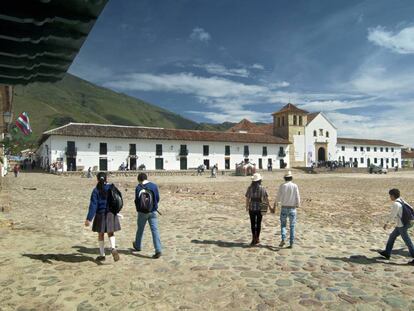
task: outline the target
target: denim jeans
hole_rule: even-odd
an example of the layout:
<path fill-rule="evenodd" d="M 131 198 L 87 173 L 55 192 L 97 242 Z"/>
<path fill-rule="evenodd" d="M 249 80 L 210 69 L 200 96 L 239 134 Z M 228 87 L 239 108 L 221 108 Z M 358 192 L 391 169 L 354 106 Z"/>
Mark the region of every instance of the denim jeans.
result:
<path fill-rule="evenodd" d="M 147 222 L 149 223 L 152 235 L 153 242 L 156 253 L 161 253 L 162 249 L 158 227 L 158 223 L 157 212 L 145 213 L 138 212 L 137 221 L 137 230 L 136 234 L 135 245 L 137 249 L 142 249 L 142 240 L 145 226 Z"/>
<path fill-rule="evenodd" d="M 249 214 L 250 215 L 251 227 L 252 236 L 256 236 L 258 239 L 260 236 L 261 229 L 262 215 L 260 211 L 250 211 Z"/>
<path fill-rule="evenodd" d="M 290 228 L 290 244 L 293 244 L 295 239 L 295 235 L 296 215 L 297 215 L 296 208 L 286 208 L 282 207 L 280 216 L 281 226 L 281 237 L 284 242 L 286 240 L 287 230 L 286 225 L 287 227 L 287 218 L 289 218 Z"/>
<path fill-rule="evenodd" d="M 409 236 L 407 230 L 409 229 L 409 225 L 405 227 L 395 227 L 395 228 L 390 235 L 386 246 L 386 250 L 385 251 L 388 256 L 390 256 L 394 245 L 394 243 L 397 237 L 401 235 L 402 238 L 409 250 L 411 256 L 414 258 L 414 247 L 412 242 Z"/>

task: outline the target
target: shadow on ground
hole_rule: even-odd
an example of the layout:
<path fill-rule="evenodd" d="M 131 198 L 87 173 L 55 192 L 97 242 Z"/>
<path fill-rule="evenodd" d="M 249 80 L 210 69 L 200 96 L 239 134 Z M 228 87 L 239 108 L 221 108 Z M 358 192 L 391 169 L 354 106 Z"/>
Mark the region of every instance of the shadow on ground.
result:
<path fill-rule="evenodd" d="M 117 249 L 118 253 L 122 255 L 126 255 L 133 256 L 141 258 L 149 259 L 153 259 L 152 256 L 145 255 L 138 253 L 138 251 L 131 249 L 125 250 Z M 73 246 L 72 248 L 76 249 L 78 253 L 87 254 L 99 255 L 99 248 L 89 248 L 82 246 Z"/>
<path fill-rule="evenodd" d="M 41 261 L 44 263 L 53 264 L 53 261 L 63 262 L 70 263 L 75 263 L 92 262 L 98 265 L 101 265 L 101 263 L 96 261 L 93 257 L 87 256 L 78 253 L 74 253 L 72 254 L 22 254 L 23 257 L 27 257 L 33 260 L 36 260 Z"/>
<path fill-rule="evenodd" d="M 191 240 L 191 243 L 198 244 L 215 245 L 220 247 L 233 248 L 254 248 L 252 247 L 260 248 L 264 248 L 268 249 L 272 251 L 277 251 L 281 249 L 272 246 L 264 245 L 260 244 L 255 246 L 249 246 L 251 245 L 243 242 L 232 242 L 217 240 Z"/>

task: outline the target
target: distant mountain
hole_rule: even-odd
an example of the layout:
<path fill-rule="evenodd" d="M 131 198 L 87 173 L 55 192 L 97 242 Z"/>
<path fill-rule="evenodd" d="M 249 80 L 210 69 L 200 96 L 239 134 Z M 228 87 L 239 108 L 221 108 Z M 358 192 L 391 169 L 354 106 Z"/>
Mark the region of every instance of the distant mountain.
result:
<path fill-rule="evenodd" d="M 169 111 L 137 99 L 93 84 L 70 74 L 66 74 L 62 80 L 56 83 L 36 83 L 25 86 L 19 86 L 15 88 L 14 103 L 15 116 L 24 111 L 28 112 L 33 131 L 32 135 L 24 139 L 20 138 L 20 149 L 35 145 L 43 131 L 72 122 L 84 122 L 105 124 L 134 125 L 150 126 L 170 128 L 193 129 L 200 127 L 198 123 L 180 116 Z M 18 139 L 20 135 L 15 135 Z"/>

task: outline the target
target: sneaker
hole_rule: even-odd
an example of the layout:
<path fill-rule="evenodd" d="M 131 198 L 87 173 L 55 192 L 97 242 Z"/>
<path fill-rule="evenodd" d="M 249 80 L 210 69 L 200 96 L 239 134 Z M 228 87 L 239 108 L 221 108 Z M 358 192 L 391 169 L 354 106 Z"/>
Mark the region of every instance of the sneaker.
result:
<path fill-rule="evenodd" d="M 389 260 L 390 259 L 390 255 L 389 255 L 384 251 L 378 251 L 378 254 L 385 258 L 385 259 Z"/>
<path fill-rule="evenodd" d="M 99 262 L 105 261 L 106 257 L 105 259 L 105 256 L 98 256 L 95 260 Z"/>
<path fill-rule="evenodd" d="M 289 245 L 288 248 L 291 249 L 292 249 L 294 244 L 293 243 Z"/>
<path fill-rule="evenodd" d="M 137 248 L 135 242 L 132 242 L 132 245 L 134 250 L 139 252 L 140 250 L 141 252 L 141 249 Z"/>
<path fill-rule="evenodd" d="M 286 243 L 284 242 L 286 241 L 282 240 L 279 245 L 279 247 L 284 247 Z"/>
<path fill-rule="evenodd" d="M 116 249 L 112 249 L 112 255 L 115 262 L 119 261 L 120 258 L 118 253 Z"/>
<path fill-rule="evenodd" d="M 162 253 L 160 252 L 156 252 L 152 257 L 152 258 L 157 259 L 161 257 Z"/>

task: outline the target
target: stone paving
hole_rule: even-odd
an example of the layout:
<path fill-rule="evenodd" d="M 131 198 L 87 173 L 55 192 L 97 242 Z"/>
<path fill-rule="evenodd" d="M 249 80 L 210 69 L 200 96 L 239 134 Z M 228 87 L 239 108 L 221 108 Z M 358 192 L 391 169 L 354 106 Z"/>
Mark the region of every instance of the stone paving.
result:
<path fill-rule="evenodd" d="M 220 176 L 216 179 L 202 177 L 154 177 L 160 186 L 162 201 L 160 208 L 160 230 L 164 251 L 161 259 L 151 259 L 153 248 L 149 227 L 145 233 L 143 252 L 132 252 L 130 248 L 136 229 L 135 208 L 133 204 L 135 181 L 134 177 L 117 177 L 112 179 L 124 193 L 126 204 L 123 211 L 122 230 L 117 237 L 121 260 L 115 263 L 109 255 L 104 265 L 93 261 L 98 253 L 96 235 L 83 227 L 90 194 L 96 181 L 78 177 L 62 177 L 44 174 L 23 174 L 18 178 L 6 177 L 6 187 L 11 195 L 11 211 L 1 213 L 0 258 L 0 310 L 296 310 L 414 310 L 414 267 L 406 265 L 409 255 L 401 240 L 397 241 L 392 259 L 388 261 L 379 258 L 374 251 L 384 247 L 388 232 L 382 229 L 382 220 L 389 210 L 387 192 L 390 187 L 399 187 L 407 200 L 414 202 L 414 173 L 401 172 L 382 176 L 372 176 L 365 174 L 349 174 L 311 175 L 295 172 L 304 202 L 298 216 L 297 243 L 294 249 L 279 248 L 280 235 L 278 216 L 265 215 L 261 243 L 258 247 L 250 247 L 249 220 L 244 208 L 244 192 L 250 181 L 245 177 Z M 264 184 L 268 190 L 272 201 L 283 173 L 265 174 Z"/>

